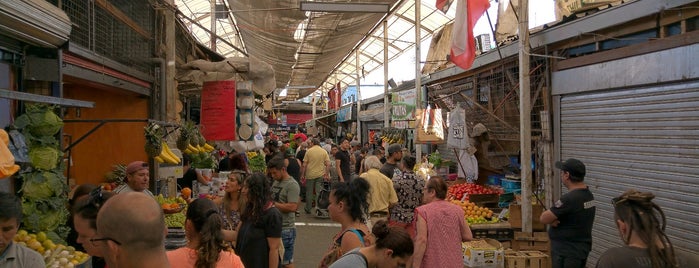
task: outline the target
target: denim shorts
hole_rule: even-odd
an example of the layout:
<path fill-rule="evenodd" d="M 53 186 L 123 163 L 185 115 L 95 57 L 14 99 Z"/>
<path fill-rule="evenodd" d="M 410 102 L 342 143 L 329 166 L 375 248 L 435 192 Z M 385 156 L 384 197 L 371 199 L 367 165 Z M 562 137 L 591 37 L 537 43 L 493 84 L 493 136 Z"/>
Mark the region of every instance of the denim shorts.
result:
<path fill-rule="evenodd" d="M 294 246 L 296 235 L 296 228 L 284 228 L 281 235 L 282 243 L 284 247 L 284 254 L 282 262 L 282 265 L 287 265 L 293 263 Z"/>

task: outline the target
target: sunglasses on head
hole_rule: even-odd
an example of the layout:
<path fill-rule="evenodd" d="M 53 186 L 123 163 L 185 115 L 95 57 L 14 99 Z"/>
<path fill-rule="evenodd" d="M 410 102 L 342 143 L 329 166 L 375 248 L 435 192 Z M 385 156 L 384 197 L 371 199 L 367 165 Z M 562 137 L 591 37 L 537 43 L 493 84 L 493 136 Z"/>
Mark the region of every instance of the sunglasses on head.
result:
<path fill-rule="evenodd" d="M 105 202 L 101 186 L 98 187 L 90 191 L 88 195 L 88 202 L 98 208 Z"/>

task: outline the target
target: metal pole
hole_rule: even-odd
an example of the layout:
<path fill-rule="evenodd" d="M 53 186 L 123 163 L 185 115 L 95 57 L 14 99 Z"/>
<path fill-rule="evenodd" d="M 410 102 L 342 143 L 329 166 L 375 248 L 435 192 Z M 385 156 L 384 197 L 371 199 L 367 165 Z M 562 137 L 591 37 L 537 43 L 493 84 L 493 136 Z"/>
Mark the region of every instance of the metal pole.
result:
<path fill-rule="evenodd" d="M 531 112 L 530 81 L 529 68 L 530 70 L 529 47 L 528 12 L 528 0 L 521 0 L 520 4 L 519 25 L 519 46 L 520 50 L 519 54 L 520 108 L 520 132 L 521 170 L 522 192 L 522 232 L 532 232 L 532 212 L 531 197 L 532 189 L 531 166 Z"/>
<path fill-rule="evenodd" d="M 216 4 L 217 0 L 211 0 L 210 3 L 210 11 L 211 9 L 210 18 L 210 27 L 211 31 L 210 36 L 210 47 L 212 51 L 216 52 Z"/>
<path fill-rule="evenodd" d="M 359 119 L 359 115 L 361 108 L 361 104 L 360 83 L 360 72 L 362 71 L 360 67 L 359 60 L 360 52 L 358 48 L 355 52 L 356 58 L 356 87 L 357 91 L 356 94 L 357 98 L 356 103 L 356 112 L 357 116 L 356 123 L 357 124 L 356 129 L 356 136 L 358 141 L 360 142 L 362 141 L 361 136 L 361 123 Z"/>
<path fill-rule="evenodd" d="M 415 3 L 415 64 L 415 79 L 416 101 L 416 109 L 420 108 L 424 108 L 422 104 L 421 75 L 421 70 L 420 66 L 421 56 L 421 17 L 420 13 L 421 7 L 421 0 L 416 0 Z M 416 153 L 416 160 L 421 162 L 422 149 L 420 144 L 415 143 L 417 134 L 415 130 L 413 137 L 413 141 Z"/>
<path fill-rule="evenodd" d="M 389 97 L 388 93 L 389 89 L 388 80 L 388 49 L 389 44 L 388 43 L 388 35 L 387 20 L 383 20 L 383 31 L 384 51 L 383 55 L 384 59 L 383 58 L 384 66 L 384 104 L 384 129 L 390 126 L 389 119 L 389 107 L 388 105 L 389 101 Z"/>

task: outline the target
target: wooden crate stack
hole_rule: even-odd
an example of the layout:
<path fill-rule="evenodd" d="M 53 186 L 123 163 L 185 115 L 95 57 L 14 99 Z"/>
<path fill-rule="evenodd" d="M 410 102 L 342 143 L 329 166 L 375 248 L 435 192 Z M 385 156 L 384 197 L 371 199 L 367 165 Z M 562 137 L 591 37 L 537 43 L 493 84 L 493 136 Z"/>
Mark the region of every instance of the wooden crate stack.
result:
<path fill-rule="evenodd" d="M 505 268 L 551 268 L 550 256 L 539 251 L 515 251 L 509 250 L 505 252 Z"/>
<path fill-rule="evenodd" d="M 532 251 L 534 250 L 544 252 L 548 254 L 550 253 L 550 243 L 548 235 L 546 232 L 535 232 L 531 233 L 525 232 L 514 232 L 514 238 L 511 246 L 513 250 L 520 251 Z"/>

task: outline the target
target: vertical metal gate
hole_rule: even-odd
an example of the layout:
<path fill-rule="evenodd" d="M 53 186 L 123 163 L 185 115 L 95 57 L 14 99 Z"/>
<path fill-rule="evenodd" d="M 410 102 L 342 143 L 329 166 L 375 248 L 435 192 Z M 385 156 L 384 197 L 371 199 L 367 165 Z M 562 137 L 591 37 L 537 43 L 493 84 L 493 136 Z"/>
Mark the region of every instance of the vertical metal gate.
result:
<path fill-rule="evenodd" d="M 586 182 L 595 196 L 597 208 L 597 213 L 593 230 L 593 248 L 588 261 L 593 263 L 611 246 L 621 246 L 621 241 L 614 220 L 610 199 L 629 189 L 653 192 L 657 196 L 655 200 L 664 210 L 668 223 L 666 231 L 677 250 L 690 254 L 699 252 L 699 229 L 695 226 L 699 219 L 699 134 L 699 82 L 685 82 L 677 84 L 668 84 L 565 95 L 560 97 L 560 159 L 575 158 L 581 159 L 587 166 Z"/>

